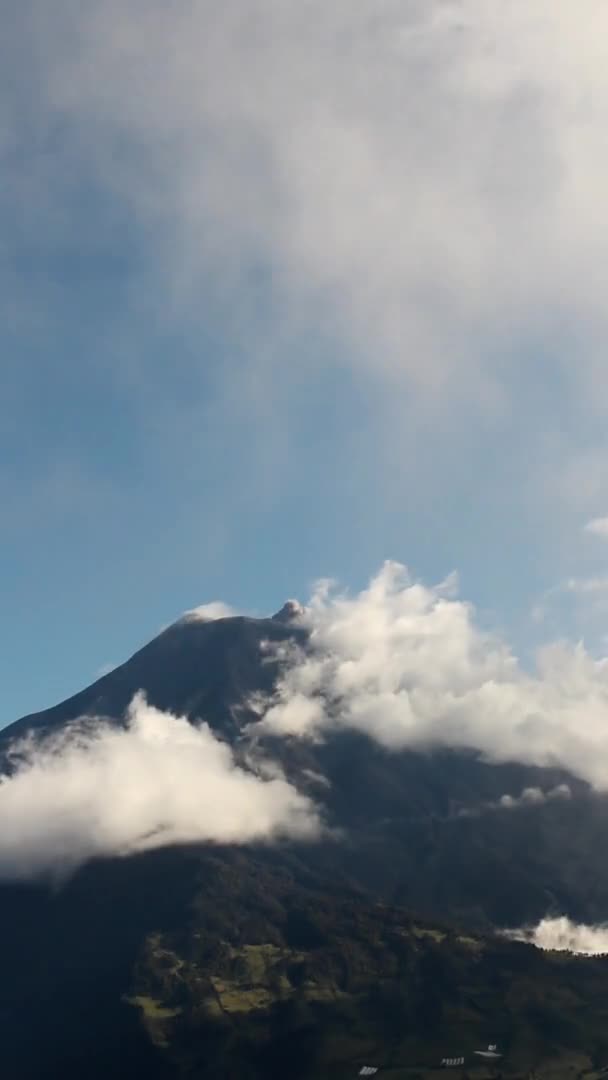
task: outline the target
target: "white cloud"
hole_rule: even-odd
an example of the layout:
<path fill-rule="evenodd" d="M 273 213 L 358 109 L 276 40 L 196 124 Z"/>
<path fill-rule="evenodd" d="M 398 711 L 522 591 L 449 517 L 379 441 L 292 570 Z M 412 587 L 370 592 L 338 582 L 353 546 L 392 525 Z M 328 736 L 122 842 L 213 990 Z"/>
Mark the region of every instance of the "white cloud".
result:
<path fill-rule="evenodd" d="M 0 779 L 0 879 L 64 874 L 93 856 L 121 855 L 174 844 L 194 842 L 240 843 L 270 840 L 283 836 L 311 840 L 321 828 L 314 804 L 288 783 L 275 763 L 268 772 L 260 761 L 255 773 L 238 765 L 229 746 L 216 739 L 206 723 L 194 728 L 185 718 L 158 711 L 139 694 L 130 705 L 126 729 L 99 724 L 73 727 L 41 743 L 31 740 L 12 749 L 16 772 Z"/>
<path fill-rule="evenodd" d="M 599 518 L 595 518 L 587 522 L 584 528 L 586 532 L 604 539 L 608 539 L 608 517 L 601 517 Z"/>
<path fill-rule="evenodd" d="M 555 800 L 569 800 L 572 795 L 570 787 L 566 784 L 562 783 L 547 791 L 537 787 L 528 787 L 522 790 L 520 795 L 503 794 L 497 801 L 484 802 L 475 807 L 460 809 L 457 814 L 458 817 L 477 817 L 483 813 L 504 810 L 515 810 L 528 807 L 539 806 Z"/>
<path fill-rule="evenodd" d="M 512 939 L 530 943 L 543 950 L 568 951 L 583 955 L 599 955 L 608 953 L 608 925 L 599 925 L 595 926 L 575 923 L 564 916 L 543 919 L 536 927 L 503 932 Z"/>
<path fill-rule="evenodd" d="M 261 716 L 253 731 L 321 740 L 331 731 L 348 728 L 362 731 L 388 749 L 448 747 L 476 749 L 489 763 L 513 761 L 541 766 L 563 767 L 601 790 L 608 790 L 608 659 L 591 657 L 581 645 L 553 644 L 538 652 L 536 673 L 526 673 L 504 642 L 477 627 L 472 608 L 440 586 L 432 589 L 410 581 L 403 566 L 388 562 L 365 590 L 353 597 L 333 591 L 325 582 L 316 592 L 303 617 L 310 630 L 309 651 L 294 649 L 286 659 L 281 681 L 272 700 L 256 705 Z"/>
<path fill-rule="evenodd" d="M 566 784 L 562 783 L 545 792 L 540 787 L 529 787 L 524 789 L 519 796 L 504 795 L 498 800 L 497 807 L 505 809 L 514 809 L 527 806 L 541 805 L 547 801 L 560 800 L 567 800 L 571 798 L 571 788 Z"/>
<path fill-rule="evenodd" d="M 72 156 L 125 202 L 157 238 L 170 287 L 196 302 L 213 275 L 231 296 L 244 266 L 269 264 L 292 303 L 288 317 L 301 327 L 310 305 L 322 304 L 325 316 L 350 345 L 352 362 L 385 377 L 406 376 L 423 392 L 495 406 L 521 351 L 503 347 L 552 329 L 555 376 L 587 381 L 594 404 L 605 399 L 602 344 L 606 317 L 602 286 L 608 261 L 608 246 L 597 222 L 608 177 L 608 154 L 603 137 L 608 88 L 601 43 L 608 29 L 608 14 L 602 0 L 590 0 L 583 20 L 568 0 L 541 0 L 505 5 L 498 0 L 403 0 L 349 0 L 293 2 L 195 0 L 179 10 L 158 0 L 110 0 L 102 5 L 79 5 L 63 0 L 48 11 L 39 3 L 24 32 L 44 102 L 69 123 Z M 567 355 L 557 347 L 576 326 Z"/>
<path fill-rule="evenodd" d="M 462 528 L 461 502 L 451 485 L 474 473 L 478 509 L 486 505 L 512 522 L 521 515 L 521 552 L 527 558 L 529 536 L 545 551 L 558 549 L 568 503 L 589 514 L 608 496 L 605 424 L 592 422 L 607 406 L 604 354 L 607 325 L 602 283 L 608 272 L 608 241 L 599 227 L 608 179 L 608 151 L 604 134 L 608 84 L 600 43 L 608 31 L 608 12 L 601 0 L 590 0 L 583 20 L 569 0 L 503 4 L 500 0 L 305 0 L 232 0 L 169 5 L 162 0 L 108 0 L 100 5 L 31 0 L 7 27 L 5 66 L 20 91 L 7 106 L 11 177 L 1 204 L 34 251 L 43 238 L 52 251 L 73 227 L 74 192 L 98 192 L 134 230 L 125 232 L 126 263 L 137 248 L 127 316 L 135 347 L 109 350 L 130 367 L 117 373 L 120 390 L 146 401 L 146 413 L 165 409 L 152 391 L 164 362 L 140 338 L 148 319 L 175 324 L 198 340 L 198 319 L 217 324 L 222 364 L 211 365 L 217 397 L 208 393 L 209 364 L 201 364 L 204 391 L 195 376 L 199 347 L 166 352 L 166 365 L 190 364 L 191 408 L 175 407 L 171 453 L 190 462 L 205 424 L 213 424 L 219 443 L 229 421 L 251 450 L 232 480 L 248 478 L 235 500 L 228 482 L 221 494 L 235 506 L 278 502 L 302 457 L 302 385 L 346 401 L 353 392 L 366 403 L 365 419 L 328 426 L 335 450 L 328 458 L 361 504 L 392 510 L 406 481 L 412 502 L 409 523 L 444 496 L 450 530 Z M 374 528 L 348 497 L 344 508 L 369 536 Z M 434 452 L 419 454 L 420 434 L 431 429 Z M 225 504 L 214 517 L 228 520 Z M 548 526 L 548 503 L 557 517 Z"/>
<path fill-rule="evenodd" d="M 183 620 L 194 621 L 214 621 L 220 619 L 232 617 L 239 613 L 234 608 L 221 601 L 212 601 L 207 603 L 186 611 L 182 617 Z"/>

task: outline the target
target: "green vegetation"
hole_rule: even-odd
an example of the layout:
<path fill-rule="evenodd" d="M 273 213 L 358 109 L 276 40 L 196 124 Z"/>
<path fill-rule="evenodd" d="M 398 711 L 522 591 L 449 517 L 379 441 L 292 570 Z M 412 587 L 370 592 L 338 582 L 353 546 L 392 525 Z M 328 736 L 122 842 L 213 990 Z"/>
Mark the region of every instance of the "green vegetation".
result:
<path fill-rule="evenodd" d="M 363 1062 L 380 1066 L 379 1080 L 421 1080 L 446 1074 L 437 1068 L 443 1056 L 466 1056 L 466 1075 L 482 1080 L 492 1074 L 472 1060 L 472 1051 L 496 1040 L 505 1052 L 500 1071 L 505 1079 L 534 1075 L 540 1080 L 596 1080 L 608 1060 L 608 958 L 582 959 L 561 953 L 547 954 L 452 919 L 428 920 L 398 905 L 375 900 L 361 890 L 315 872 L 293 848 L 257 850 L 169 851 L 90 865 L 55 894 L 32 886 L 1 890 L 0 948 L 4 978 L 0 987 L 0 1014 L 7 1076 L 20 1080 L 38 1080 L 51 1072 L 65 1080 L 105 1080 L 114 1073 L 135 1080 L 273 1080 L 286 1076 L 299 1080 L 354 1078 Z"/>
<path fill-rule="evenodd" d="M 143 995 L 125 999 L 128 1003 L 138 1007 L 141 1011 L 144 1025 L 152 1043 L 159 1047 L 168 1047 L 169 1043 L 165 1033 L 166 1022 L 177 1016 L 180 1012 L 179 1008 L 168 1008 L 153 998 Z"/>
<path fill-rule="evenodd" d="M 270 858 L 237 856 L 209 860 L 191 905 L 190 923 L 167 932 L 148 936 L 135 969 L 132 1001 L 153 1003 L 153 1017 L 144 1008 L 144 1020 L 153 1037 L 160 1037 L 151 1022 L 161 1017 L 164 1050 L 178 1077 L 252 1077 L 288 1075 L 298 1078 L 355 1076 L 362 1062 L 378 1064 L 387 1080 L 408 1080 L 447 1075 L 438 1066 L 443 1056 L 466 1055 L 468 1072 L 479 1080 L 496 1074 L 473 1057 L 473 1050 L 496 1040 L 506 1052 L 500 1071 L 503 1077 L 574 1078 L 595 1078 L 594 1069 L 608 1064 L 608 960 L 583 959 L 560 953 L 549 954 L 494 936 L 466 932 L 449 925 L 430 925 L 398 908 L 342 895 L 328 896 L 296 881 Z"/>

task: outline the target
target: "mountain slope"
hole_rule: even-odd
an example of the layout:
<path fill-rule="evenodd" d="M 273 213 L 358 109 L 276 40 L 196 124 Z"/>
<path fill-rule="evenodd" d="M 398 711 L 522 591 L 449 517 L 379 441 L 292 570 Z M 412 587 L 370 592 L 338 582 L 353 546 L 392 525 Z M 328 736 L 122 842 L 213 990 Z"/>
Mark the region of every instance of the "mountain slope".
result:
<path fill-rule="evenodd" d="M 264 749 L 279 760 L 291 781 L 314 797 L 339 834 L 313 843 L 237 849 L 193 845 L 89 862 L 56 891 L 41 883 L 0 885 L 0 949 L 4 976 L 0 994 L 0 1024 L 9 1075 L 17 1080 L 51 1076 L 200 1077 L 349 1076 L 371 1056 L 395 1077 L 429 1076 L 442 1055 L 470 1054 L 477 1044 L 500 1039 L 509 1053 L 505 1076 L 544 1063 L 545 1076 L 560 1076 L 564 1061 L 579 1074 L 603 1063 L 608 1050 L 604 1002 L 608 978 L 605 962 L 552 957 L 493 936 L 494 926 L 518 925 L 558 911 L 589 922 L 608 919 L 608 871 L 601 856 L 608 823 L 607 802 L 559 771 L 486 763 L 470 752 L 389 753 L 361 734 L 343 732 L 318 743 L 267 738 Z M 271 690 L 279 668 L 260 652 L 265 639 L 280 643 L 305 634 L 283 613 L 275 619 L 180 620 L 120 667 L 65 703 L 19 721 L 3 733 L 3 747 L 29 730 L 48 735 L 84 714 L 121 724 L 132 695 L 143 689 L 154 706 L 209 723 L 217 735 L 238 748 L 252 693 Z M 505 808 L 499 798 L 533 785 L 547 792 L 567 781 L 571 796 Z"/>
<path fill-rule="evenodd" d="M 504 1075 L 514 1075 L 545 1063 L 551 1076 L 561 1075 L 558 1063 L 578 1063 L 580 1069 L 605 1062 L 608 1046 L 605 1027 L 608 1011 L 602 1000 L 608 974 L 608 959 L 584 961 L 563 955 L 549 955 L 493 936 L 471 935 L 445 924 L 433 925 L 397 907 L 362 903 L 360 899 L 323 889 L 293 866 L 259 854 L 253 859 L 235 855 L 208 866 L 199 881 L 192 916 L 176 932 L 149 936 L 134 975 L 134 992 L 129 1000 L 139 1011 L 152 1041 L 187 1075 L 256 1077 L 265 1072 L 294 1076 L 353 1075 L 365 1060 L 399 1075 L 427 1075 L 446 1056 L 464 1056 L 468 1066 L 475 1066 L 474 1049 L 497 1040 L 505 1054 Z"/>
<path fill-rule="evenodd" d="M 171 625 L 124 663 L 66 701 L 39 713 L 26 715 L 2 731 L 0 737 L 5 742 L 30 730 L 49 732 L 85 714 L 120 721 L 135 692 L 144 689 L 151 704 L 163 709 L 208 721 L 215 729 L 233 736 L 237 726 L 231 713 L 251 692 L 271 689 L 274 672 L 271 664 L 260 664 L 260 646 L 262 641 L 280 642 L 303 633 L 279 617 L 258 620 L 242 617 L 235 617 L 210 621 L 186 617 Z"/>
<path fill-rule="evenodd" d="M 553 911 L 591 922 L 608 920 L 608 870 L 597 859 L 608 824 L 608 801 L 592 794 L 585 785 L 559 771 L 513 764 L 489 765 L 472 753 L 450 751 L 389 753 L 362 734 L 341 731 L 318 743 L 289 739 L 266 739 L 266 750 L 280 762 L 290 780 L 319 803 L 329 824 L 342 830 L 341 843 L 326 842 L 308 848 L 304 857 L 315 870 L 363 890 L 370 896 L 410 906 L 433 917 L 455 917 L 477 928 L 533 922 Z M 305 645 L 305 634 L 284 610 L 271 619 L 226 618 L 211 622 L 185 618 L 174 624 L 118 668 L 67 701 L 44 712 L 23 718 L 2 732 L 4 746 L 28 730 L 44 733 L 59 729 L 83 713 L 122 722 L 125 710 L 136 691 L 143 689 L 152 705 L 196 720 L 206 720 L 220 737 L 237 746 L 242 727 L 255 716 L 246 705 L 253 693 L 271 690 L 279 665 L 261 652 L 263 642 L 283 643 L 295 637 Z M 497 805 L 504 794 L 516 797 L 528 786 L 550 791 L 567 781 L 573 797 L 502 810 Z"/>
<path fill-rule="evenodd" d="M 291 851 L 166 852 L 88 865 L 55 896 L 32 887 L 0 891 L 0 947 L 4 961 L 0 1006 L 4 1068 L 14 1080 L 116 1076 L 160 1080 L 249 1080 L 355 1076 L 364 1062 L 375 1064 L 392 1080 L 434 1077 L 443 1056 L 465 1056 L 468 1068 L 475 1067 L 474 1049 L 497 1040 L 505 1054 L 502 1076 L 527 1077 L 533 1067 L 542 1078 L 591 1077 L 608 1061 L 607 1010 L 608 961 L 546 954 L 527 946 L 429 921 L 393 906 L 373 904 L 312 874 Z M 479 1080 L 490 1073 L 475 1068 Z"/>

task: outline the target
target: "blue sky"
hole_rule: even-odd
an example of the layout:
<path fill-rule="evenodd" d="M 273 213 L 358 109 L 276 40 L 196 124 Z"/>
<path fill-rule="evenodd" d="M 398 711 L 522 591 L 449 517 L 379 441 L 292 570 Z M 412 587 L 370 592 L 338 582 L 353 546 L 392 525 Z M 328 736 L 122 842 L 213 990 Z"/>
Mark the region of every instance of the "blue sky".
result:
<path fill-rule="evenodd" d="M 430 584 L 458 570 L 462 593 L 525 659 L 546 638 L 583 636 L 594 651 L 603 649 L 607 539 L 584 525 L 608 514 L 605 282 L 608 261 L 605 197 L 608 162 L 603 136 L 608 87 L 600 42 L 608 27 L 605 6 L 591 2 L 583 27 L 566 0 L 520 4 L 355 0 L 305 4 L 194 0 L 189 3 L 43 3 L 28 0 L 6 27 L 0 60 L 8 77 L 0 144 L 4 181 L 0 198 L 2 237 L 0 491 L 2 497 L 1 724 L 53 703 L 90 682 L 103 665 L 120 662 L 186 608 L 219 598 L 244 611 L 272 612 L 290 595 L 305 599 L 315 578 L 332 575 L 351 588 L 362 587 L 385 558 L 399 559 Z"/>

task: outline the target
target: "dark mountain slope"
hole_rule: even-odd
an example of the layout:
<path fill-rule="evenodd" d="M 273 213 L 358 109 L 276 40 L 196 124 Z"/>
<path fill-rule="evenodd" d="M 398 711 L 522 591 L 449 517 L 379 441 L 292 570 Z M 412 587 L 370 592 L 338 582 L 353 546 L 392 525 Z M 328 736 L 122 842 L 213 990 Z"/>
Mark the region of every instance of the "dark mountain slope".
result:
<path fill-rule="evenodd" d="M 354 1077 L 364 1061 L 378 1065 L 388 1080 L 418 1080 L 435 1076 L 444 1055 L 464 1055 L 473 1077 L 491 1075 L 476 1066 L 473 1050 L 497 1040 L 505 1052 L 502 1076 L 524 1078 L 534 1066 L 540 1076 L 556 1080 L 598 1076 L 594 1069 L 608 1062 L 607 959 L 583 960 L 548 954 L 489 935 L 470 934 L 446 923 L 434 924 L 403 909 L 372 903 L 311 873 L 291 850 L 160 852 L 128 860 L 100 861 L 85 868 L 55 896 L 33 886 L 0 890 L 0 951 L 3 958 L 0 1015 L 4 1074 L 14 1080 L 130 1078 L 156 1080 L 274 1080 L 288 1075 L 296 1080 Z"/>
<path fill-rule="evenodd" d="M 199 880 L 190 920 L 175 933 L 152 935 L 147 942 L 134 976 L 134 992 L 130 997 L 151 1037 L 185 1075 L 234 1076 L 353 1076 L 362 1061 L 370 1061 L 396 1076 L 427 1076 L 446 1054 L 464 1055 L 470 1068 L 475 1066 L 473 1049 L 497 1040 L 505 1052 L 504 1075 L 517 1075 L 545 1061 L 548 1076 L 576 1075 L 576 1068 L 605 1063 L 608 1050 L 604 989 L 608 975 L 608 960 L 582 961 L 560 955 L 550 955 L 491 936 L 466 934 L 445 924 L 433 925 L 393 906 L 364 904 L 361 899 L 323 887 L 293 864 L 259 852 L 254 858 L 231 853 L 226 861 L 216 860 Z"/>
<path fill-rule="evenodd" d="M 3 742 L 31 730 L 47 732 L 83 715 L 100 716 L 120 721 L 135 692 L 144 688 L 150 703 L 161 709 L 208 721 L 215 730 L 233 738 L 239 726 L 231 711 L 252 692 L 271 689 L 276 670 L 271 663 L 260 664 L 260 648 L 262 641 L 280 642 L 303 633 L 281 618 L 254 620 L 243 616 L 211 621 L 185 618 L 171 625 L 123 664 L 64 702 L 44 711 L 23 717 L 0 733 Z"/>
<path fill-rule="evenodd" d="M 52 1077 L 207 1078 L 352 1076 L 361 1062 L 372 1055 L 393 1079 L 433 1076 L 431 1066 L 443 1053 L 460 1053 L 498 1037 L 509 1050 L 508 1076 L 545 1061 L 545 1076 L 580 1075 L 607 1055 L 605 1000 L 608 981 L 605 962 L 551 957 L 492 936 L 493 925 L 517 925 L 555 911 L 589 922 L 608 920 L 608 867 L 603 857 L 608 820 L 607 803 L 558 771 L 484 763 L 473 753 L 388 753 L 360 734 L 342 733 L 315 745 L 295 740 L 268 740 L 266 750 L 278 758 L 293 781 L 315 795 L 330 823 L 341 827 L 341 839 L 263 849 L 185 848 L 90 862 L 57 891 L 38 884 L 0 887 L 0 1035 L 7 1077 L 16 1080 Z M 180 621 L 90 688 L 46 712 L 24 718 L 3 733 L 3 744 L 30 729 L 51 733 L 84 713 L 122 723 L 131 696 L 142 688 L 153 705 L 209 722 L 219 736 L 235 744 L 250 715 L 245 705 L 251 692 L 271 689 L 278 667 L 261 659 L 263 640 L 282 642 L 300 631 L 284 616 L 268 620 Z M 499 797 L 532 785 L 548 790 L 566 779 L 573 797 L 510 810 L 494 808 Z"/>

